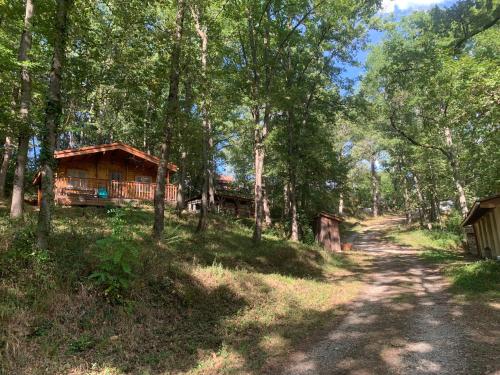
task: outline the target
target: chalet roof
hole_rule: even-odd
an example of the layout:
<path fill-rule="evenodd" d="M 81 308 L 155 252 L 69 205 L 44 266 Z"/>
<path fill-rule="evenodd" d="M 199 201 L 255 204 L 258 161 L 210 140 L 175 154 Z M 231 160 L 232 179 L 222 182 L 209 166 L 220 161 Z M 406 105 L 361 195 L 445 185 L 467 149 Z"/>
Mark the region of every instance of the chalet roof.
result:
<path fill-rule="evenodd" d="M 157 165 L 159 164 L 159 159 L 156 157 L 129 145 L 119 142 L 108 144 L 104 144 L 92 146 L 88 146 L 74 149 L 68 149 L 54 152 L 55 159 L 59 159 L 78 156 L 104 152 L 110 151 L 121 150 L 142 159 Z M 167 168 L 173 171 L 177 171 L 177 166 L 171 163 L 169 163 Z"/>
<path fill-rule="evenodd" d="M 322 212 L 318 213 L 316 217 L 327 217 L 327 218 L 335 220 L 339 222 L 343 222 L 344 220 L 343 218 L 334 214 L 326 212 L 327 211 L 320 211 Z"/>
<path fill-rule="evenodd" d="M 227 175 L 221 175 L 217 177 L 217 181 L 224 183 L 233 183 L 235 180 L 235 178 L 231 176 Z"/>
<path fill-rule="evenodd" d="M 492 209 L 496 207 L 500 206 L 500 194 L 496 194 L 496 195 L 476 200 L 472 208 L 469 212 L 467 216 L 462 222 L 462 226 L 472 225 L 477 221 L 485 214 Z"/>

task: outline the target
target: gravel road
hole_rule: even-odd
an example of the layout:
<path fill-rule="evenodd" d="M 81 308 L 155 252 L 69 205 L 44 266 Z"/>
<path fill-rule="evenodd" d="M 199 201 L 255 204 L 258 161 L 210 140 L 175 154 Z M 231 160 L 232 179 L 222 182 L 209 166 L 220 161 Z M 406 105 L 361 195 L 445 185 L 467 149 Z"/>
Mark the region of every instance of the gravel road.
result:
<path fill-rule="evenodd" d="M 389 218 L 372 223 L 356 241 L 354 248 L 374 257 L 364 276 L 367 285 L 344 320 L 332 331 L 317 340 L 312 346 L 292 354 L 285 375 L 340 374 L 364 375 L 379 374 L 490 374 L 500 374 L 500 307 L 498 303 L 458 302 L 447 292 L 448 284 L 437 268 L 420 261 L 415 250 L 396 245 L 384 239 L 384 234 L 393 226 L 399 223 L 400 218 Z"/>

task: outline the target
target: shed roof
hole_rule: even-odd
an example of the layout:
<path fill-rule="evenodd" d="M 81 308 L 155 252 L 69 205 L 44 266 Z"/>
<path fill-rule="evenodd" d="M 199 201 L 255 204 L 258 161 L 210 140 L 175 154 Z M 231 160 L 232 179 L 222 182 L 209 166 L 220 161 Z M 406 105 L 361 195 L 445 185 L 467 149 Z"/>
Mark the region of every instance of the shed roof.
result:
<path fill-rule="evenodd" d="M 469 212 L 467 216 L 462 222 L 462 226 L 472 225 L 477 221 L 485 214 L 492 209 L 496 207 L 500 206 L 500 194 L 496 194 L 496 195 L 476 200 L 472 208 Z"/>
<path fill-rule="evenodd" d="M 343 218 L 339 216 L 332 213 L 329 213 L 325 211 L 321 211 L 321 212 L 317 214 L 317 217 L 327 217 L 327 218 L 335 220 L 339 222 L 343 222 L 344 220 Z"/>

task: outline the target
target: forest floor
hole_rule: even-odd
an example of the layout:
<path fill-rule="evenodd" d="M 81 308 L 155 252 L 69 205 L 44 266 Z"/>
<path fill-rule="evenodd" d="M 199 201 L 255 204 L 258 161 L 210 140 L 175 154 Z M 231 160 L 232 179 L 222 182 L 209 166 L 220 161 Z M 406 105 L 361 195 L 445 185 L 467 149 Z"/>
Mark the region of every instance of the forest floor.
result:
<path fill-rule="evenodd" d="M 306 339 L 332 327 L 347 313 L 349 305 L 361 289 L 360 271 L 369 260 L 362 254 L 338 255 L 325 251 L 318 246 L 287 241 L 278 231 L 267 231 L 260 246 L 252 242 L 252 220 L 214 215 L 205 235 L 195 233 L 197 216 L 187 214 L 178 219 L 171 211 L 166 213 L 165 235 L 160 245 L 151 241 L 152 208 L 121 210 L 121 216 L 102 208 L 56 208 L 51 248 L 47 253 L 34 248 L 37 210 L 29 206 L 23 223 L 8 219 L 8 204 L 0 204 L 0 374 L 143 375 L 186 374 L 249 374 L 276 373 L 277 363 Z M 123 277 L 127 277 L 127 286 L 111 296 L 107 289 Z M 122 272 L 122 268 L 130 271 L 131 275 Z M 128 239 L 123 241 L 116 233 Z"/>
<path fill-rule="evenodd" d="M 422 236 L 419 231 L 404 231 L 400 217 L 386 217 L 364 221 L 364 231 L 355 239 L 354 250 L 371 258 L 372 262 L 364 268 L 363 279 L 365 286 L 360 295 L 351 305 L 351 311 L 334 329 L 304 344 L 301 350 L 295 351 L 290 357 L 284 374 L 294 375 L 319 374 L 355 374 L 359 375 L 382 374 L 500 374 L 500 358 L 498 351 L 500 344 L 500 268 L 494 262 L 476 261 L 464 257 L 461 253 L 443 248 L 432 248 L 432 238 Z"/>
<path fill-rule="evenodd" d="M 8 219 L 8 205 L 0 203 L 0 374 L 143 375 L 187 374 L 279 374 L 292 362 L 285 374 L 327 374 L 444 373 L 491 374 L 500 369 L 497 353 L 500 317 L 500 269 L 496 263 L 473 261 L 448 248 L 453 242 L 446 233 L 428 232 L 400 226 L 397 217 L 357 222 L 353 219 L 343 223 L 344 238 L 357 237 L 354 251 L 342 254 L 332 254 L 315 245 L 287 241 L 276 228 L 267 231 L 260 246 L 252 242 L 252 221 L 219 215 L 211 217 L 209 230 L 203 235 L 195 233 L 197 217 L 189 214 L 178 219 L 171 211 L 166 213 L 165 236 L 159 245 L 151 240 L 152 209 L 122 209 L 121 214 L 101 208 L 56 208 L 51 250 L 46 252 L 35 249 L 36 209 L 29 208 L 23 223 Z M 127 277 L 127 285 L 112 296 L 107 289 L 117 281 L 116 277 Z M 105 280 L 93 277 L 105 273 Z"/>

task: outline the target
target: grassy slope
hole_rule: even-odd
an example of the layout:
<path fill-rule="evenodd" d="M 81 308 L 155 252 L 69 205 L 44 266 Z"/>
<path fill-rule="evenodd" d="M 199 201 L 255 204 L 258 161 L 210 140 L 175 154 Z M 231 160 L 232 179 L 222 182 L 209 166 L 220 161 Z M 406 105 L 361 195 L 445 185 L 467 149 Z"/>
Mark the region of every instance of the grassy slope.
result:
<path fill-rule="evenodd" d="M 480 298 L 486 300 L 496 300 L 500 299 L 500 262 L 480 260 L 469 257 L 464 254 L 460 247 L 460 236 L 446 231 L 436 230 L 412 229 L 401 229 L 394 232 L 389 235 L 391 239 L 398 243 L 418 249 L 423 249 L 419 256 L 426 262 L 443 266 L 443 270 L 452 282 L 452 291 L 459 295 Z"/>
<path fill-rule="evenodd" d="M 344 310 L 343 305 L 352 300 L 361 286 L 356 276 L 359 259 L 333 256 L 314 246 L 292 243 L 267 235 L 259 247 L 250 242 L 251 228 L 238 221 L 216 218 L 207 234 L 202 237 L 194 235 L 195 218 L 190 217 L 180 220 L 169 214 L 165 243 L 157 245 L 151 242 L 149 235 L 152 213 L 148 210 L 132 210 L 126 220 L 134 243 L 140 250 L 140 259 L 134 270 L 136 276 L 121 303 L 108 303 L 102 292 L 88 278 L 98 262 L 96 241 L 110 234 L 109 220 L 104 209 L 61 208 L 56 211 L 53 250 L 48 253 L 33 252 L 35 216 L 30 214 L 24 226 L 9 222 L 5 208 L 0 213 L 0 359 L 6 373 L 48 374 L 52 373 L 91 374 L 236 373 L 258 373 L 271 368 L 301 341 L 327 325 Z"/>

